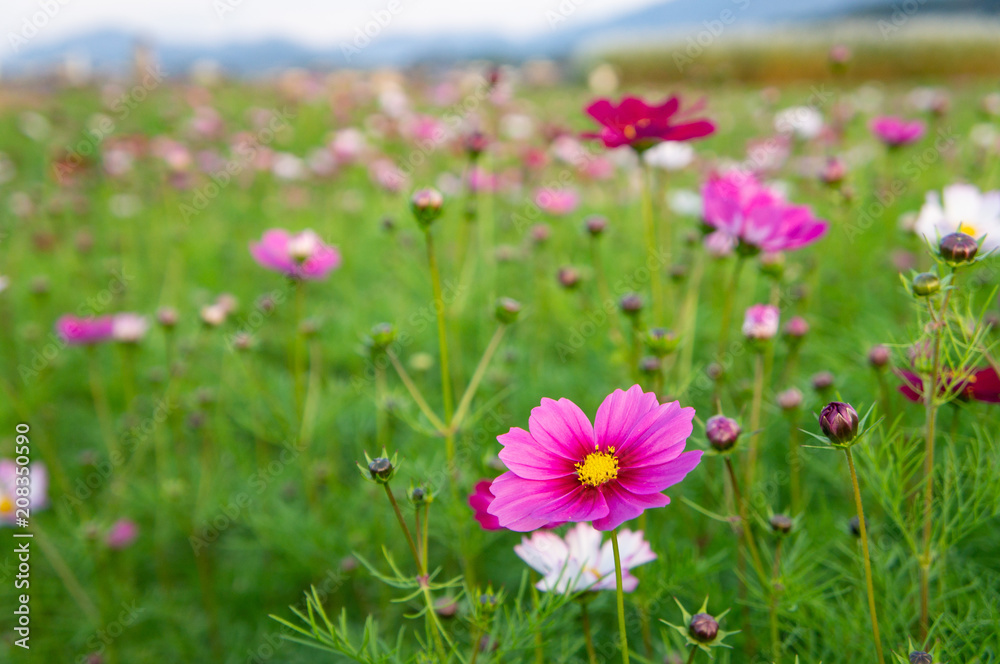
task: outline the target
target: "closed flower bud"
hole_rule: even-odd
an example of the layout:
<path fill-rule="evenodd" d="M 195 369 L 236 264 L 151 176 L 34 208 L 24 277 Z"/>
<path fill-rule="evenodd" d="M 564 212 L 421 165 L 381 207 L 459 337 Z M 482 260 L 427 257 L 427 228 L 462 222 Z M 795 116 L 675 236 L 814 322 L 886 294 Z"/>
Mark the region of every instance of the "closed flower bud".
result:
<path fill-rule="evenodd" d="M 235 334 L 232 339 L 232 345 L 234 349 L 242 351 L 249 350 L 253 345 L 253 337 L 249 333 L 241 331 Z"/>
<path fill-rule="evenodd" d="M 366 342 L 372 352 L 384 352 L 394 341 L 396 336 L 396 332 L 395 328 L 391 323 L 383 322 L 372 327 Z"/>
<path fill-rule="evenodd" d="M 809 331 L 810 327 L 807 321 L 803 317 L 797 316 L 792 318 L 786 323 L 784 332 L 791 342 L 795 342 L 801 340 Z"/>
<path fill-rule="evenodd" d="M 821 178 L 824 183 L 829 186 L 834 187 L 838 185 L 844 180 L 846 173 L 846 167 L 843 161 L 835 157 L 831 157 L 827 161 L 821 173 Z"/>
<path fill-rule="evenodd" d="M 645 340 L 646 345 L 652 354 L 658 357 L 664 357 L 675 351 L 679 342 L 676 334 L 672 331 L 661 328 L 652 328 L 647 332 Z"/>
<path fill-rule="evenodd" d="M 884 345 L 879 344 L 871 348 L 868 354 L 868 362 L 873 368 L 880 369 L 884 368 L 890 361 L 890 349 Z"/>
<path fill-rule="evenodd" d="M 377 481 L 386 482 L 391 478 L 394 468 L 389 458 L 379 457 L 372 460 L 369 464 L 368 468 L 371 478 Z"/>
<path fill-rule="evenodd" d="M 431 224 L 441 216 L 444 202 L 442 194 L 435 189 L 428 188 L 416 191 L 411 198 L 411 210 L 418 224 L 425 230 L 429 228 Z"/>
<path fill-rule="evenodd" d="M 419 507 L 429 502 L 431 497 L 430 494 L 425 487 L 421 486 L 411 487 L 408 493 L 408 499 L 415 507 Z"/>
<path fill-rule="evenodd" d="M 662 363 L 659 357 L 653 356 L 645 356 L 640 360 L 639 367 L 640 371 L 648 376 L 652 376 L 658 373 L 662 368 Z"/>
<path fill-rule="evenodd" d="M 580 282 L 580 275 L 577 269 L 570 266 L 562 267 L 558 270 L 557 278 L 560 284 L 563 288 L 570 289 L 576 288 Z"/>
<path fill-rule="evenodd" d="M 783 274 L 785 266 L 785 257 L 783 253 L 779 252 L 762 253 L 759 258 L 759 268 L 761 272 L 767 276 L 774 278 L 780 278 Z"/>
<path fill-rule="evenodd" d="M 156 316 L 158 322 L 163 328 L 170 329 L 177 325 L 179 316 L 177 311 L 171 307 L 162 307 L 157 311 Z"/>
<path fill-rule="evenodd" d="M 678 284 L 683 282 L 687 278 L 688 270 L 687 266 L 683 264 L 677 264 L 670 267 L 669 272 L 669 276 L 672 282 Z"/>
<path fill-rule="evenodd" d="M 706 613 L 699 613 L 692 616 L 689 626 L 689 632 L 692 637 L 701 642 L 707 643 L 714 640 L 718 634 L 719 628 L 718 623 L 714 617 Z"/>
<path fill-rule="evenodd" d="M 819 423 L 824 434 L 835 444 L 845 444 L 851 442 L 858 434 L 859 418 L 857 413 L 851 405 L 841 402 L 831 402 L 824 407 L 819 416 Z"/>
<path fill-rule="evenodd" d="M 628 293 L 620 299 L 620 308 L 625 315 L 635 318 L 640 313 L 643 306 L 643 301 L 641 296 L 636 293 Z"/>
<path fill-rule="evenodd" d="M 741 427 L 736 421 L 723 415 L 716 415 L 709 418 L 706 422 L 706 436 L 711 446 L 717 451 L 721 452 L 729 450 L 736 444 L 738 438 L 741 433 Z"/>
<path fill-rule="evenodd" d="M 929 653 L 922 651 L 914 651 L 909 654 L 908 658 L 909 664 L 933 664 L 933 657 Z"/>
<path fill-rule="evenodd" d="M 826 391 L 833 387 L 835 380 L 833 374 L 827 371 L 823 371 L 816 374 L 812 377 L 811 382 L 813 389 L 821 393 Z"/>
<path fill-rule="evenodd" d="M 585 221 L 585 227 L 587 232 L 594 237 L 600 237 L 606 229 L 608 223 L 606 218 L 598 215 L 588 217 Z"/>
<path fill-rule="evenodd" d="M 925 297 L 930 296 L 936 293 L 940 290 L 940 279 L 936 274 L 927 272 L 916 275 L 911 282 L 912 291 L 916 296 Z"/>
<path fill-rule="evenodd" d="M 486 592 L 479 596 L 479 603 L 481 608 L 488 612 L 490 612 L 496 608 L 498 604 L 498 599 L 496 595 L 490 592 Z"/>
<path fill-rule="evenodd" d="M 972 261 L 975 257 L 978 251 L 978 242 L 971 236 L 961 232 L 957 232 L 944 236 L 941 240 L 939 246 L 939 253 L 944 260 L 951 264 L 956 265 Z"/>
<path fill-rule="evenodd" d="M 779 393 L 777 397 L 777 402 L 780 408 L 786 411 L 796 410 L 801 404 L 803 400 L 803 396 L 801 391 L 794 387 L 792 387 Z"/>
<path fill-rule="evenodd" d="M 302 321 L 299 327 L 299 332 L 303 337 L 308 338 L 314 337 L 319 332 L 320 326 L 319 322 L 314 319 L 307 319 Z"/>
<path fill-rule="evenodd" d="M 774 514 L 770 520 L 770 526 L 774 532 L 780 535 L 784 535 L 790 533 L 793 527 L 793 520 L 785 514 Z"/>
<path fill-rule="evenodd" d="M 860 528 L 860 521 L 857 514 L 850 519 L 848 524 L 849 530 L 854 537 L 860 537 L 861 533 Z M 865 522 L 866 531 L 868 528 L 868 521 L 866 517 Z"/>
<path fill-rule="evenodd" d="M 534 243 L 541 244 L 547 242 L 551 235 L 551 229 L 549 225 L 544 223 L 540 223 L 532 226 L 530 230 L 530 235 Z"/>
<path fill-rule="evenodd" d="M 485 151 L 489 144 L 489 140 L 486 135 L 479 131 L 474 131 L 465 137 L 464 142 L 464 147 L 470 158 L 475 159 L 483 152 Z"/>
<path fill-rule="evenodd" d="M 519 302 L 511 298 L 503 297 L 497 301 L 495 312 L 496 317 L 500 323 L 507 325 L 514 323 L 517 319 L 522 308 Z"/>

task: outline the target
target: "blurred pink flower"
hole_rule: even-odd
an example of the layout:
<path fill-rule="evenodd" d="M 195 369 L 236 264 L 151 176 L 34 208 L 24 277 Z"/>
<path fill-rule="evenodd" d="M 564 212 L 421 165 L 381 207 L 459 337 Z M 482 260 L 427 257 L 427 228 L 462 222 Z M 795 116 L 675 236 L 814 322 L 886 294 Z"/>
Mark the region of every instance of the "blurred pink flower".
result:
<path fill-rule="evenodd" d="M 562 216 L 573 212 L 577 207 L 579 203 L 579 195 L 574 189 L 568 189 L 542 188 L 536 191 L 535 200 L 536 205 L 545 212 L 554 216 Z"/>
<path fill-rule="evenodd" d="M 396 193 L 403 189 L 408 181 L 407 177 L 396 165 L 393 161 L 387 158 L 382 158 L 374 161 L 369 168 L 369 174 L 372 180 L 379 186 L 385 190 L 392 193 Z"/>
<path fill-rule="evenodd" d="M 250 251 L 254 259 L 263 267 L 280 272 L 292 278 L 316 280 L 325 278 L 329 272 L 338 268 L 341 262 L 341 255 L 336 247 L 326 245 L 313 230 L 306 230 L 294 235 L 282 229 L 270 229 L 263 234 L 261 242 L 250 244 Z"/>
<path fill-rule="evenodd" d="M 739 241 L 741 250 L 753 253 L 758 251 L 775 252 L 801 248 L 817 240 L 825 234 L 828 228 L 828 223 L 815 217 L 809 207 L 793 205 L 787 202 L 776 192 L 760 184 L 753 175 L 734 170 L 720 175 L 712 175 L 703 187 L 702 195 L 704 204 L 703 219 L 707 225 L 725 233 Z"/>
<path fill-rule="evenodd" d="M 123 518 L 116 521 L 111 527 L 106 535 L 105 542 L 110 549 L 117 550 L 125 549 L 133 543 L 139 534 L 139 529 L 136 523 L 132 520 Z"/>
<path fill-rule="evenodd" d="M 746 309 L 744 322 L 742 328 L 742 332 L 747 339 L 760 341 L 772 339 L 778 332 L 780 316 L 779 309 L 772 305 L 756 304 Z"/>
<path fill-rule="evenodd" d="M 468 170 L 467 180 L 469 189 L 474 192 L 492 192 L 498 190 L 498 180 L 496 176 L 488 171 L 478 166 L 474 166 Z"/>
<path fill-rule="evenodd" d="M 27 474 L 18 474 L 18 464 L 12 459 L 0 459 L 0 526 L 7 525 L 15 525 L 17 516 L 16 510 L 20 509 L 17 504 L 17 498 L 18 478 L 28 477 L 30 489 L 27 508 L 32 511 L 44 510 L 49 504 L 48 495 L 48 477 L 47 470 L 44 464 L 40 462 L 34 462 L 29 465 Z"/>
<path fill-rule="evenodd" d="M 890 147 L 898 147 L 918 141 L 925 134 L 925 124 L 919 120 L 908 121 L 894 116 L 881 116 L 873 119 L 869 126 L 872 133 L 881 141 Z"/>
<path fill-rule="evenodd" d="M 486 511 L 497 517 L 500 525 L 515 531 L 531 531 L 553 521 L 591 521 L 597 530 L 610 530 L 639 515 L 646 509 L 668 505 L 670 499 L 661 492 L 679 482 L 700 463 L 702 451 L 683 451 L 691 432 L 694 408 L 681 408 L 678 402 L 659 404 L 655 395 L 635 385 L 627 391 L 615 390 L 599 407 L 594 426 L 579 407 L 567 399 L 542 399 L 540 406 L 532 410 L 528 431 L 515 427 L 497 439 L 505 448 L 498 454 L 509 470 L 492 482 L 490 489 L 495 498 Z"/>
<path fill-rule="evenodd" d="M 651 106 L 641 99 L 634 97 L 626 97 L 617 105 L 606 99 L 599 99 L 588 106 L 585 111 L 603 127 L 599 133 L 585 133 L 583 137 L 600 139 L 608 149 L 627 145 L 638 151 L 643 151 L 664 140 L 683 141 L 707 136 L 715 132 L 715 125 L 706 119 L 686 120 L 693 114 L 702 110 L 704 103 L 699 103 L 679 114 L 680 100 L 677 96 L 672 96 L 660 104 Z"/>
<path fill-rule="evenodd" d="M 55 326 L 57 334 L 69 345 L 87 345 L 107 341 L 113 338 L 114 322 L 114 316 L 105 316 L 94 318 L 83 318 L 68 314 L 59 318 Z"/>

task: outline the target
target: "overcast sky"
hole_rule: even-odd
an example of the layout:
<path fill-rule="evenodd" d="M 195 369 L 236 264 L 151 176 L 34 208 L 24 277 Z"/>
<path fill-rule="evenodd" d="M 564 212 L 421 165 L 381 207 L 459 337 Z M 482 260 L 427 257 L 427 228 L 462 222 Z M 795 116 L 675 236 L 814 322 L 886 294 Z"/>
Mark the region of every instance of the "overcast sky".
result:
<path fill-rule="evenodd" d="M 0 0 L 0 33 L 6 46 L 10 46 L 11 34 L 23 34 L 26 19 L 40 29 L 29 41 L 45 42 L 91 30 L 112 27 L 135 31 L 157 40 L 203 43 L 220 40 L 284 37 L 315 46 L 326 46 L 354 35 L 356 27 L 362 27 L 378 13 L 385 17 L 390 7 L 398 10 L 383 31 L 399 34 L 461 29 L 489 30 L 512 36 L 542 33 L 558 25 L 595 20 L 639 7 L 654 4 L 657 0 L 187 0 Z"/>

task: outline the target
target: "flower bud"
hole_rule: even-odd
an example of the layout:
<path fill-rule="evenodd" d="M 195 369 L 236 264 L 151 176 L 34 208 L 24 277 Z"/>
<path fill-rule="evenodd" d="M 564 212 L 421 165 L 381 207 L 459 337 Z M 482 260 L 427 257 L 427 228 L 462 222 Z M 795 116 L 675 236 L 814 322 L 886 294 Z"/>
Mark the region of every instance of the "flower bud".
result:
<path fill-rule="evenodd" d="M 396 335 L 395 327 L 390 323 L 384 322 L 377 324 L 371 328 L 366 344 L 372 353 L 382 353 L 394 342 Z"/>
<path fill-rule="evenodd" d="M 645 342 L 651 353 L 658 357 L 664 357 L 675 351 L 678 345 L 679 341 L 676 334 L 672 331 L 661 328 L 652 328 L 646 334 Z"/>
<path fill-rule="evenodd" d="M 786 324 L 784 332 L 790 343 L 798 343 L 809 331 L 810 327 L 807 321 L 799 316 L 791 318 Z"/>
<path fill-rule="evenodd" d="M 835 187 L 842 183 L 846 174 L 846 167 L 843 161 L 835 157 L 831 157 L 827 161 L 822 171 L 820 176 L 823 182 L 828 186 Z"/>
<path fill-rule="evenodd" d="M 416 507 L 420 507 L 431 501 L 431 493 L 423 486 L 411 487 L 408 493 L 408 500 Z"/>
<path fill-rule="evenodd" d="M 957 232 L 944 236 L 939 243 L 939 253 L 944 260 L 953 265 L 957 265 L 970 262 L 974 259 L 978 251 L 978 242 L 971 236 L 962 232 Z"/>
<path fill-rule="evenodd" d="M 871 348 L 868 354 L 868 361 L 871 366 L 876 369 L 882 369 L 890 362 L 890 349 L 884 345 L 880 344 Z"/>
<path fill-rule="evenodd" d="M 562 287 L 568 289 L 574 289 L 580 284 L 580 274 L 576 268 L 569 266 L 559 268 L 557 276 L 559 282 Z"/>
<path fill-rule="evenodd" d="M 841 402 L 831 402 L 824 407 L 819 416 L 819 423 L 823 432 L 833 444 L 843 444 L 850 443 L 858 434 L 859 418 L 857 413 L 851 405 Z"/>
<path fill-rule="evenodd" d="M 716 415 L 709 418 L 706 422 L 706 436 L 710 444 L 716 451 L 723 452 L 729 450 L 734 447 L 741 432 L 741 427 L 736 421 L 723 415 Z"/>
<path fill-rule="evenodd" d="M 158 322 L 163 328 L 170 329 L 176 326 L 179 316 L 177 310 L 171 307 L 162 307 L 157 311 L 156 316 Z"/>
<path fill-rule="evenodd" d="M 791 411 L 797 409 L 801 404 L 803 400 L 803 396 L 801 391 L 794 387 L 788 389 L 783 391 L 777 395 L 777 402 L 780 408 L 786 411 Z"/>
<path fill-rule="evenodd" d="M 705 643 L 713 641 L 718 634 L 719 628 L 718 623 L 714 617 L 706 613 L 699 613 L 692 616 L 689 626 L 689 632 L 692 637 L 697 640 Z"/>
<path fill-rule="evenodd" d="M 474 131 L 465 137 L 464 142 L 464 148 L 471 159 L 477 159 L 481 153 L 485 151 L 489 143 L 488 137 L 483 133 L 479 131 Z"/>
<path fill-rule="evenodd" d="M 854 515 L 849 521 L 848 527 L 851 533 L 854 537 L 860 537 L 861 533 L 860 528 L 860 521 L 857 515 Z M 865 527 L 867 532 L 868 526 L 868 521 L 866 517 L 865 522 Z"/>
<path fill-rule="evenodd" d="M 922 651 L 914 651 L 909 654 L 908 658 L 909 664 L 933 664 L 933 657 L 929 653 Z"/>
<path fill-rule="evenodd" d="M 608 221 L 605 217 L 597 215 L 586 217 L 585 224 L 586 231 L 593 237 L 600 237 L 606 229 Z"/>
<path fill-rule="evenodd" d="M 394 468 L 389 458 L 379 457 L 374 459 L 369 463 L 368 468 L 371 478 L 379 482 L 387 482 L 392 476 Z"/>
<path fill-rule="evenodd" d="M 826 391 L 833 387 L 835 380 L 833 374 L 827 371 L 823 371 L 816 374 L 812 377 L 811 382 L 813 389 L 821 393 Z"/>
<path fill-rule="evenodd" d="M 522 308 L 519 302 L 511 298 L 503 297 L 498 300 L 496 305 L 495 312 L 496 317 L 500 323 L 507 325 L 514 323 L 517 319 Z"/>
<path fill-rule="evenodd" d="M 632 318 L 636 318 L 641 311 L 643 306 L 642 296 L 636 293 L 628 293 L 621 298 L 620 303 L 620 307 L 623 313 Z"/>
<path fill-rule="evenodd" d="M 687 278 L 688 270 L 687 266 L 683 264 L 675 264 L 669 268 L 669 277 L 673 283 L 678 284 L 682 283 Z"/>
<path fill-rule="evenodd" d="M 779 252 L 768 252 L 760 255 L 759 260 L 759 268 L 761 273 L 772 278 L 779 279 L 783 274 L 785 266 L 785 257 L 783 253 Z"/>
<path fill-rule="evenodd" d="M 930 296 L 936 293 L 940 290 L 940 281 L 937 275 L 933 273 L 926 272 L 916 275 L 912 280 L 911 285 L 914 295 L 922 297 Z"/>
<path fill-rule="evenodd" d="M 444 202 L 442 194 L 435 189 L 428 188 L 416 191 L 411 198 L 411 210 L 417 222 L 423 230 L 427 230 L 433 222 L 441 216 Z"/>
<path fill-rule="evenodd" d="M 544 223 L 534 224 L 530 229 L 530 235 L 533 242 L 537 244 L 543 244 L 551 237 L 551 229 L 549 225 Z"/>
<path fill-rule="evenodd" d="M 793 520 L 785 514 L 774 514 L 770 520 L 770 525 L 774 533 L 781 535 L 786 535 L 790 533 L 793 527 Z"/>
<path fill-rule="evenodd" d="M 744 336 L 753 341 L 765 341 L 774 337 L 778 330 L 780 314 L 778 308 L 771 305 L 758 304 L 752 306 L 747 309 L 742 329 Z"/>
<path fill-rule="evenodd" d="M 640 360 L 639 367 L 641 372 L 648 376 L 652 376 L 660 372 L 662 368 L 662 363 L 660 358 L 655 356 L 645 356 Z"/>
<path fill-rule="evenodd" d="M 232 347 L 237 350 L 244 351 L 251 349 L 253 346 L 254 341 L 252 335 L 244 331 L 241 331 L 232 336 Z"/>

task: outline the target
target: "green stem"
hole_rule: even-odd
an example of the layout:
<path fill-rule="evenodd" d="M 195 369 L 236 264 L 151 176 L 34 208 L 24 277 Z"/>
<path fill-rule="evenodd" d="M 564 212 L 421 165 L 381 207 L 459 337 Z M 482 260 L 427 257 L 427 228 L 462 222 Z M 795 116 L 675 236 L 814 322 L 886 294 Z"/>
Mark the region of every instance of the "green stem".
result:
<path fill-rule="evenodd" d="M 705 267 L 705 251 L 698 251 L 696 255 L 693 269 L 688 283 L 681 314 L 682 334 L 682 346 L 680 350 L 680 361 L 676 366 L 676 370 L 674 384 L 679 386 L 691 372 L 692 368 L 694 348 L 693 340 L 696 332 L 697 324 L 698 298 Z"/>
<path fill-rule="evenodd" d="M 799 445 L 799 429 L 792 420 L 789 433 L 789 448 L 790 482 L 792 512 L 796 515 L 800 513 L 801 505 L 800 470 Z"/>
<path fill-rule="evenodd" d="M 581 612 L 581 621 L 584 634 L 586 647 L 588 658 L 590 664 L 597 664 L 596 652 L 593 644 L 590 619 L 585 600 L 580 602 Z"/>
<path fill-rule="evenodd" d="M 301 417 L 303 405 L 304 342 L 301 328 L 304 311 L 304 284 L 302 280 L 295 280 L 295 313 L 293 334 L 294 340 L 292 359 L 292 366 L 294 386 L 295 410 L 295 417 Z"/>
<path fill-rule="evenodd" d="M 454 480 L 457 473 L 454 464 L 455 449 L 454 442 L 454 435 L 450 428 L 453 416 L 453 402 L 448 350 L 448 346 L 445 315 L 445 307 L 442 294 L 439 269 L 434 249 L 433 234 L 429 230 L 425 233 L 428 263 L 431 279 L 436 317 L 439 345 L 444 422 L 449 426 L 445 430 L 447 462 Z"/>
<path fill-rule="evenodd" d="M 89 368 L 89 379 L 92 397 L 99 424 L 109 455 L 109 461 L 113 464 L 117 463 L 118 446 L 114 431 L 106 393 L 101 382 L 99 368 L 97 363 L 96 350 L 90 345 L 87 349 Z"/>
<path fill-rule="evenodd" d="M 691 664 L 694 662 L 697 651 L 698 653 L 698 648 L 696 647 L 692 647 L 689 656 L 687 660 L 687 664 Z"/>
<path fill-rule="evenodd" d="M 654 325 L 662 324 L 663 300 L 661 275 L 662 271 L 658 254 L 659 244 L 658 231 L 653 210 L 651 190 L 652 189 L 651 180 L 652 176 L 650 167 L 642 159 L 642 197 L 641 201 L 645 232 L 646 252 L 651 278 L 652 319 Z"/>
<path fill-rule="evenodd" d="M 845 450 L 849 466 L 854 493 L 859 522 L 860 537 L 862 544 L 868 599 L 873 635 L 875 642 L 877 656 L 879 664 L 884 664 L 884 660 L 876 611 L 873 579 L 869 551 L 869 547 L 861 494 L 851 450 L 848 446 Z"/>
<path fill-rule="evenodd" d="M 760 435 L 762 399 L 765 381 L 765 375 L 763 353 L 758 351 L 755 356 L 755 364 L 754 383 L 751 410 L 750 427 L 751 431 L 748 449 L 748 460 L 746 472 L 746 485 L 748 490 L 752 490 L 754 484 L 758 454 L 759 439 Z"/>
<path fill-rule="evenodd" d="M 398 375 L 419 408 L 424 415 L 439 432 L 443 434 L 448 427 L 437 417 L 408 373 L 395 355 L 391 350 L 387 350 L 386 352 Z"/>
<path fill-rule="evenodd" d="M 622 658 L 623 664 L 629 664 L 629 652 L 627 639 L 626 624 L 624 608 L 624 595 L 622 583 L 622 570 L 617 533 L 617 529 L 612 529 L 611 536 L 615 565 L 617 608 Z"/>
<path fill-rule="evenodd" d="M 615 306 L 603 267 L 603 264 L 600 257 L 600 250 L 599 241 L 596 237 L 592 237 L 590 243 L 592 265 L 595 273 L 595 278 L 601 300 L 601 304 L 600 309 L 605 312 L 611 310 Z M 610 326 L 610 334 L 612 341 L 616 344 L 620 344 L 624 341 L 623 336 L 619 328 L 618 319 L 615 315 L 609 315 L 608 319 Z"/>
<path fill-rule="evenodd" d="M 376 438 L 377 446 L 383 448 L 388 446 L 388 426 L 389 419 L 385 404 L 387 390 L 386 383 L 385 367 L 380 364 L 376 363 L 375 370 L 375 395 L 376 417 Z"/>
<path fill-rule="evenodd" d="M 485 374 L 486 370 L 502 339 L 507 328 L 505 324 L 500 324 L 487 346 L 462 397 L 452 420 L 449 424 L 449 430 L 453 433 L 457 431 L 466 415 L 477 388 Z"/>
<path fill-rule="evenodd" d="M 775 664 L 780 664 L 781 658 L 781 644 L 778 620 L 778 607 L 780 592 L 778 587 L 779 583 L 781 549 L 783 540 L 779 539 L 776 544 L 772 575 L 770 612 L 770 626 L 772 649 L 772 655 Z"/>
<path fill-rule="evenodd" d="M 738 506 L 742 529 L 747 549 L 750 553 L 755 570 L 762 581 L 766 579 L 763 566 L 752 531 L 747 502 L 739 488 L 735 471 L 732 462 L 731 458 L 728 454 L 725 458 L 725 463 L 730 479 L 734 497 Z"/>
<path fill-rule="evenodd" d="M 409 529 L 401 512 L 397 502 L 387 482 L 383 484 L 384 490 L 391 504 L 399 524 L 406 538 L 417 568 L 418 572 L 422 574 L 424 568 L 421 562 L 421 558 Z"/>
<path fill-rule="evenodd" d="M 743 256 L 736 256 L 735 263 L 728 287 L 724 294 L 723 308 L 721 314 L 719 343 L 718 352 L 720 362 L 723 359 L 727 348 L 729 330 L 738 283 L 744 260 Z"/>

